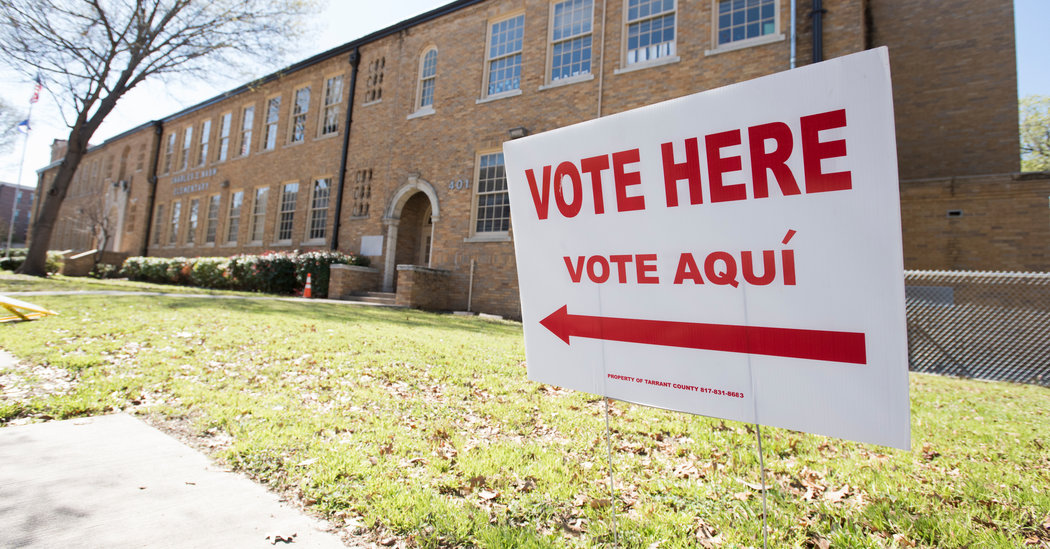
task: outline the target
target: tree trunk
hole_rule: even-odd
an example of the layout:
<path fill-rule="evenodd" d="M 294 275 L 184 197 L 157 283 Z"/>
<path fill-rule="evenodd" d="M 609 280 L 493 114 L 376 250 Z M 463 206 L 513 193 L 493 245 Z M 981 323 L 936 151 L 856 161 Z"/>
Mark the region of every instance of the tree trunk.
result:
<path fill-rule="evenodd" d="M 70 139 L 70 146 L 54 180 L 48 185 L 46 190 L 40 189 L 40 197 L 44 199 L 31 225 L 29 237 L 30 241 L 25 262 L 16 272 L 34 276 L 46 276 L 46 258 L 55 223 L 75 172 L 83 156 L 85 147 Z"/>

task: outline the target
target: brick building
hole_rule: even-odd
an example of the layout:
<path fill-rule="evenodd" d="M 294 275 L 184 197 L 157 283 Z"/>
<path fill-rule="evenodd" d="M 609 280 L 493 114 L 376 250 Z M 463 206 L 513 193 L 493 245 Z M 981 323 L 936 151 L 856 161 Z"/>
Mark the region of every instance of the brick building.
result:
<path fill-rule="evenodd" d="M 0 182 L 0 242 L 6 247 L 10 230 L 10 240 L 12 248 L 25 246 L 35 188 Z"/>
<path fill-rule="evenodd" d="M 50 248 L 83 250 L 98 245 L 101 225 L 107 228 L 105 248 L 134 255 L 209 256 L 297 249 L 335 249 L 370 256 L 373 268 L 333 273 L 333 292 L 395 290 L 401 303 L 520 316 L 501 144 L 508 140 L 882 45 L 889 47 L 893 75 L 907 263 L 912 268 L 1017 268 L 1050 270 L 1046 247 L 1048 178 L 1017 178 L 1019 162 L 1012 3 L 963 0 L 949 7 L 915 0 L 799 0 L 792 18 L 792 0 L 460 0 L 295 64 L 202 103 L 131 130 L 89 150 L 76 176 Z M 985 221 L 978 230 L 959 226 L 988 193 L 999 197 L 1007 191 L 1026 203 L 1016 219 L 999 219 L 1022 235 L 991 261 L 976 249 L 965 255 L 929 253 L 954 238 L 954 246 L 982 246 L 980 230 L 997 230 Z M 54 175 L 54 164 L 39 171 L 42 189 Z M 1027 204 L 1039 197 L 1041 211 Z"/>

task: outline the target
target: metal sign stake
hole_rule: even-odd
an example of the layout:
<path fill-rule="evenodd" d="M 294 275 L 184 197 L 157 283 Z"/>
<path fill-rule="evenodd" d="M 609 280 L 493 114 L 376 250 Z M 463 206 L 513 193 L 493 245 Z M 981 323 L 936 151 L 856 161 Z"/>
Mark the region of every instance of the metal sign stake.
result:
<path fill-rule="evenodd" d="M 612 433 L 610 428 L 609 397 L 603 397 L 605 405 L 605 419 L 606 435 L 607 435 L 609 483 L 611 497 L 610 498 L 611 523 L 614 539 L 614 546 L 619 547 L 618 533 L 616 521 L 616 504 L 617 500 L 614 483 L 613 461 L 612 442 Z"/>

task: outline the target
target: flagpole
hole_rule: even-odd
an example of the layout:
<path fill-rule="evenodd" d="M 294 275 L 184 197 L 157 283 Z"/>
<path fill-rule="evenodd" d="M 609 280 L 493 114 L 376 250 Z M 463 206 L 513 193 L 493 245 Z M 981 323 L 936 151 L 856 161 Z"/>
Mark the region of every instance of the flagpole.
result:
<path fill-rule="evenodd" d="M 28 146 L 28 140 L 31 129 L 31 115 L 33 107 L 37 99 L 40 87 L 40 78 L 38 75 L 37 80 L 38 87 L 34 90 L 34 95 L 31 99 L 26 120 L 27 124 L 23 147 L 16 186 L 12 199 L 12 205 L 5 254 L 5 258 L 10 258 L 15 219 L 19 195 L 22 187 L 21 182 L 23 174 L 25 158 Z"/>

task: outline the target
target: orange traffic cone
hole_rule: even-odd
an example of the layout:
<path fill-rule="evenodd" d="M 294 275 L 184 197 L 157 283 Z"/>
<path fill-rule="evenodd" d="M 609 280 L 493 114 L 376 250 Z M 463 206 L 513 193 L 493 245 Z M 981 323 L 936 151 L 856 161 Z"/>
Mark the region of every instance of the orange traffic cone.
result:
<path fill-rule="evenodd" d="M 311 275 L 312 274 L 308 273 L 303 295 L 304 298 L 311 298 L 312 296 Z"/>

